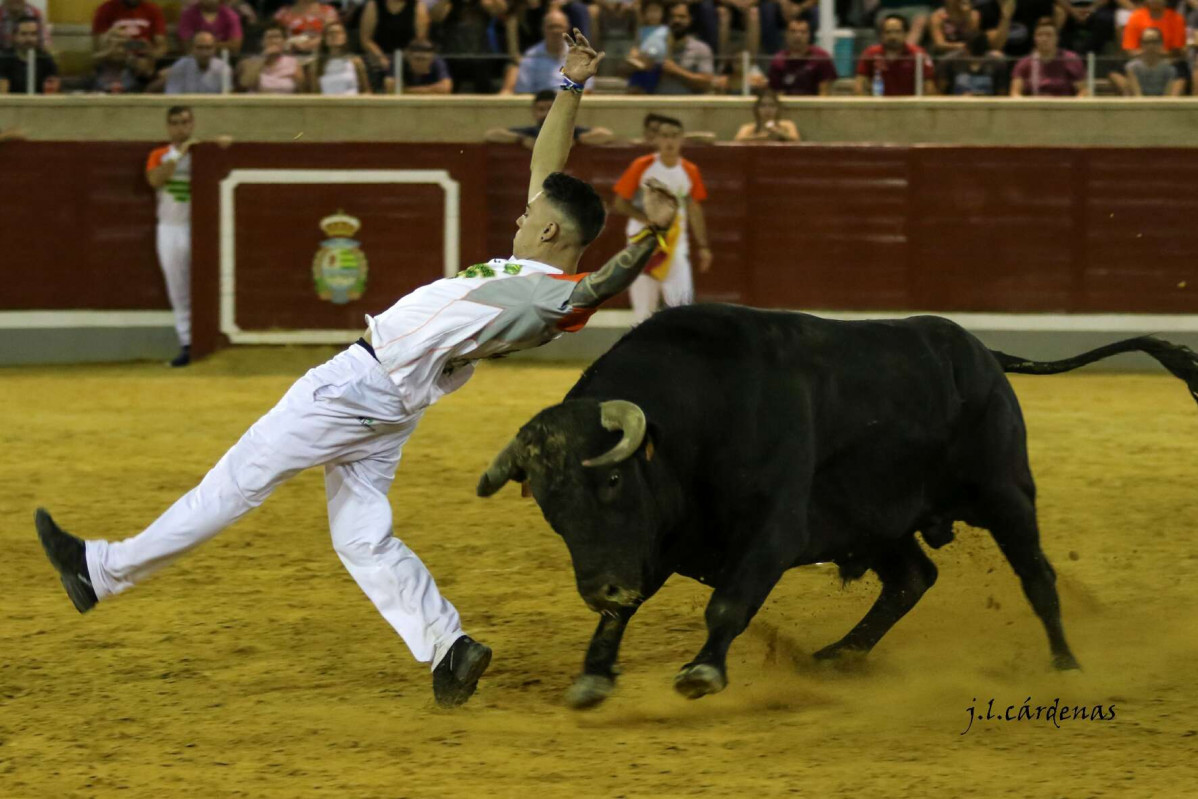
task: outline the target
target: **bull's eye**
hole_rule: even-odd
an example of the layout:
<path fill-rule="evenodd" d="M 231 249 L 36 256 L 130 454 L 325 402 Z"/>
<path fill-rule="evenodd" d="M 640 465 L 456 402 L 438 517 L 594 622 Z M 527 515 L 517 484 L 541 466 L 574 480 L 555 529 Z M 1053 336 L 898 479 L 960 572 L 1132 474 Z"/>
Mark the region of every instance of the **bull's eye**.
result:
<path fill-rule="evenodd" d="M 609 486 L 613 487 L 619 484 L 621 478 L 619 471 L 614 471 L 609 474 L 607 482 Z"/>

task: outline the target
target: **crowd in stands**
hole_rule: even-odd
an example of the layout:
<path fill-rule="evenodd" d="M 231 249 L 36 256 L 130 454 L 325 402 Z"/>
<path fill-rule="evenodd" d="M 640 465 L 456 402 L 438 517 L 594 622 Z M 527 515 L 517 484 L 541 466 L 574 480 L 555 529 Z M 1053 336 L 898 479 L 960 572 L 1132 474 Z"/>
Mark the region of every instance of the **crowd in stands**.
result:
<path fill-rule="evenodd" d="M 236 92 L 348 95 L 371 93 L 535 93 L 557 89 L 565 49 L 561 34 L 576 28 L 611 56 L 602 77 L 606 89 L 638 94 L 683 95 L 772 90 L 783 97 L 851 92 L 865 96 L 946 95 L 1083 96 L 1093 89 L 1096 75 L 1112 95 L 1173 96 L 1196 93 L 1191 67 L 1198 44 L 1198 0 L 836 0 L 838 24 L 857 26 L 857 53 L 836 56 L 817 45 L 819 0 L 342 0 L 339 6 L 315 0 L 184 0 L 177 24 L 168 28 L 162 9 L 151 0 L 107 0 L 96 7 L 92 21 L 93 69 L 90 75 L 61 80 L 45 16 L 24 0 L 0 0 L 0 92 L 34 91 L 161 92 L 172 94 Z"/>

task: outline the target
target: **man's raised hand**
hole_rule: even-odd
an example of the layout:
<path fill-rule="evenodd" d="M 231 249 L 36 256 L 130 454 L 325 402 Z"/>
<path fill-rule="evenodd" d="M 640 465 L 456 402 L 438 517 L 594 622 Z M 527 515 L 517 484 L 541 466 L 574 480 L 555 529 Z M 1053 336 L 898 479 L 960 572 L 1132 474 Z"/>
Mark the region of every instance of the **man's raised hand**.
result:
<path fill-rule="evenodd" d="M 671 225 L 678 210 L 679 204 L 677 198 L 663 182 L 651 177 L 644 186 L 643 197 L 644 212 L 651 228 L 660 231 L 668 229 Z"/>
<path fill-rule="evenodd" d="M 597 73 L 599 64 L 606 54 L 602 52 L 597 53 L 579 29 L 575 28 L 573 37 L 568 33 L 562 35 L 568 47 L 566 59 L 562 71 L 566 78 L 578 84 L 582 84 Z"/>

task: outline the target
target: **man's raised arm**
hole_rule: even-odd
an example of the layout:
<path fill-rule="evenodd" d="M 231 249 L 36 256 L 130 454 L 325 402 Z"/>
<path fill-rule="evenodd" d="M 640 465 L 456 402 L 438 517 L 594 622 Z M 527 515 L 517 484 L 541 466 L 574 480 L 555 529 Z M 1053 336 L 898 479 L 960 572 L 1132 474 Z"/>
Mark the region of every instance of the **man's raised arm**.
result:
<path fill-rule="evenodd" d="M 595 75 L 604 54 L 596 52 L 579 30 L 575 29 L 573 38 L 568 34 L 564 34 L 568 48 L 565 64 L 562 69 L 564 87 L 558 94 L 536 140 L 531 159 L 531 176 L 528 195 L 529 202 L 540 192 L 545 177 L 564 168 L 573 140 L 576 115 L 586 81 Z"/>

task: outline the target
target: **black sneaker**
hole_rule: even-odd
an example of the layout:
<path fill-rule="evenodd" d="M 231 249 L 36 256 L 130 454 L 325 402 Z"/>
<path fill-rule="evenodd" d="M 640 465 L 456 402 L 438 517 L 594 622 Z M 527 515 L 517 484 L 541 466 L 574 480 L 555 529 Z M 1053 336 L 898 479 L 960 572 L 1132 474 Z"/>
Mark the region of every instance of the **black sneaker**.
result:
<path fill-rule="evenodd" d="M 79 612 L 85 613 L 97 604 L 98 598 L 93 588 L 86 562 L 84 542 L 60 529 L 45 509 L 39 508 L 35 515 L 35 523 L 40 541 L 50 562 L 59 573 L 61 581 L 68 595 Z"/>
<path fill-rule="evenodd" d="M 433 672 L 433 684 L 434 694 L 437 704 L 446 709 L 462 705 L 474 694 L 479 679 L 489 666 L 492 656 L 492 650 L 463 634 L 454 644 Z"/>
<path fill-rule="evenodd" d="M 185 367 L 189 365 L 191 361 L 190 354 L 190 345 L 185 345 L 181 348 L 180 352 L 173 360 L 169 362 L 169 366 L 173 368 Z"/>

